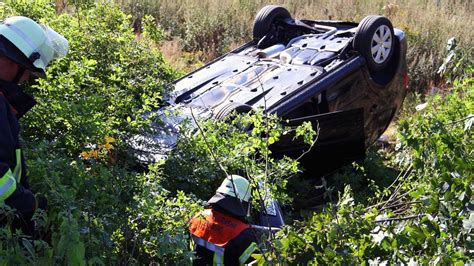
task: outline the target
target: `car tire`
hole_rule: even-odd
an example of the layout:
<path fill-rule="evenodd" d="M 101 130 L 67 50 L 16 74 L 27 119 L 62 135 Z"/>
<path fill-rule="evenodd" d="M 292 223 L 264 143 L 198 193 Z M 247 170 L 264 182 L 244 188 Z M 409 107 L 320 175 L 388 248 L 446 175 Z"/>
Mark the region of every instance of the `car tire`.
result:
<path fill-rule="evenodd" d="M 232 116 L 230 115 L 235 112 L 237 114 L 244 114 L 249 112 L 253 110 L 251 106 L 249 105 L 238 103 L 229 103 L 223 107 L 218 111 L 214 117 L 218 120 L 224 120 Z"/>
<path fill-rule="evenodd" d="M 253 36 L 254 40 L 258 40 L 265 36 L 271 30 L 275 23 L 279 20 L 283 20 L 291 17 L 289 11 L 285 8 L 280 6 L 274 5 L 267 5 L 261 9 L 257 14 L 254 21 L 253 28 Z"/>
<path fill-rule="evenodd" d="M 383 70 L 389 63 L 395 50 L 395 37 L 393 27 L 389 19 L 382 16 L 371 15 L 364 18 L 360 23 L 354 37 L 353 44 L 354 49 L 360 53 L 366 60 L 369 70 L 375 72 Z"/>

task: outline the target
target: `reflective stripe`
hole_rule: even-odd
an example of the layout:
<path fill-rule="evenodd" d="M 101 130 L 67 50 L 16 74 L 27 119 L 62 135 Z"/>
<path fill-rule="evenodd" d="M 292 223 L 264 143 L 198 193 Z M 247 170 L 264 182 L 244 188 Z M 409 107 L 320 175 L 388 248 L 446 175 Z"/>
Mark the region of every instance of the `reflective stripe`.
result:
<path fill-rule="evenodd" d="M 201 238 L 192 235 L 192 238 L 195 243 L 196 244 L 214 252 L 213 263 L 213 265 L 219 266 L 220 265 L 224 265 L 224 256 L 225 248 L 221 247 L 218 246 Z"/>
<path fill-rule="evenodd" d="M 20 29 L 14 25 L 9 23 L 5 23 L 6 26 L 8 27 L 19 36 L 32 48 L 33 52 L 37 52 L 40 54 L 40 58 L 46 66 L 48 62 L 45 62 L 46 58 L 42 50 L 40 49 L 41 45 L 36 45 L 31 38 L 27 35 Z M 34 63 L 34 60 L 33 62 L 30 63 Z M 29 56 L 28 54 L 27 57 Z"/>
<path fill-rule="evenodd" d="M 244 265 L 245 263 L 251 255 L 257 248 L 257 246 L 255 242 L 252 242 L 250 246 L 245 250 L 239 258 L 239 263 L 240 265 Z"/>
<path fill-rule="evenodd" d="M 224 256 L 223 252 L 222 254 L 215 252 L 214 255 L 213 261 L 213 265 L 217 266 L 224 265 Z"/>
<path fill-rule="evenodd" d="M 3 201 L 9 197 L 16 189 L 16 182 L 11 170 L 8 170 L 2 177 L 0 180 L 0 201 Z"/>
<path fill-rule="evenodd" d="M 209 250 L 223 255 L 225 250 L 225 248 L 221 247 L 218 246 L 203 239 L 192 235 L 193 240 L 196 244 L 201 246 Z"/>
<path fill-rule="evenodd" d="M 16 149 L 16 165 L 13 172 L 13 176 L 14 176 L 16 181 L 17 181 L 19 184 L 21 180 L 22 168 L 21 153 L 21 149 Z"/>

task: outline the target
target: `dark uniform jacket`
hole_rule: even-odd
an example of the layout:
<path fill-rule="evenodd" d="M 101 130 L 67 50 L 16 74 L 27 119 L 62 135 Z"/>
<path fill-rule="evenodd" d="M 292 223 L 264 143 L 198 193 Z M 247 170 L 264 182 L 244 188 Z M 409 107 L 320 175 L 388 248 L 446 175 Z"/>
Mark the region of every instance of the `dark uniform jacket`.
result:
<path fill-rule="evenodd" d="M 251 261 L 251 256 L 257 249 L 256 238 L 254 232 L 247 224 L 233 216 L 211 208 L 205 210 L 197 215 L 191 220 L 190 229 L 192 238 L 195 244 L 196 258 L 193 262 L 193 265 L 242 265 Z"/>
<path fill-rule="evenodd" d="M 35 209 L 35 199 L 33 194 L 30 190 L 26 173 L 24 158 L 21 152 L 21 148 L 19 135 L 20 129 L 18 119 L 24 115 L 35 103 L 33 99 L 22 91 L 18 85 L 8 82 L 0 81 L 0 201 L 17 210 L 19 215 L 18 220 L 24 224 L 17 225 L 17 228 L 22 228 L 25 233 L 29 234 L 32 229 L 27 226 L 31 224 L 30 220 Z"/>

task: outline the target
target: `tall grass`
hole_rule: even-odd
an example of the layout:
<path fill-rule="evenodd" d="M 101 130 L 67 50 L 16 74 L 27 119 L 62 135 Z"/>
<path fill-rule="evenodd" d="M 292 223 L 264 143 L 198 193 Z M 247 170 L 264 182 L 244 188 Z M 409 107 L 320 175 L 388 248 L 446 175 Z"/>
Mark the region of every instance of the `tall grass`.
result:
<path fill-rule="evenodd" d="M 158 23 L 168 32 L 170 41 L 175 44 L 165 44 L 165 49 L 172 47 L 174 51 L 164 51 L 177 61 L 180 57 L 179 53 L 183 51 L 197 53 L 197 60 L 207 61 L 250 39 L 251 29 L 254 17 L 260 8 L 269 4 L 275 4 L 285 6 L 295 18 L 320 19 L 329 19 L 357 21 L 370 14 L 381 14 L 390 18 L 395 27 L 402 29 L 408 34 L 409 49 L 407 57 L 409 64 L 412 84 L 418 91 L 422 91 L 431 86 L 440 86 L 443 77 L 436 73 L 446 55 L 446 43 L 451 37 L 455 37 L 459 42 L 458 50 L 466 58 L 472 62 L 474 41 L 474 1 L 468 0 L 327 0 L 272 0 L 268 1 L 256 0 L 143 0 L 137 1 L 121 0 L 115 0 L 132 14 L 136 20 L 147 14 L 154 16 Z M 190 54 L 185 54 L 188 59 Z"/>

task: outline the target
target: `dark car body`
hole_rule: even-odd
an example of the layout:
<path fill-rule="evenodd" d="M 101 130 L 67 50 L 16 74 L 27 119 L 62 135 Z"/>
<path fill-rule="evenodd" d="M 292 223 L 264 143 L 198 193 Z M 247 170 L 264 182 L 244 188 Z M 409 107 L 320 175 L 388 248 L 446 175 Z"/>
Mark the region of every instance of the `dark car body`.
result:
<path fill-rule="evenodd" d="M 368 64 L 368 58 L 355 48 L 355 37 L 361 30 L 357 23 L 334 21 L 298 20 L 284 16 L 277 19 L 272 16 L 271 29 L 261 37 L 256 35 L 253 40 L 232 51 L 225 54 L 177 80 L 171 84 L 171 91 L 165 98 L 166 106 L 157 111 L 163 123 L 157 124 L 152 132 L 142 136 L 135 146 L 138 157 L 145 161 L 157 160 L 168 150 L 173 148 L 178 132 L 177 128 L 182 121 L 191 117 L 190 108 L 196 118 L 203 119 L 223 119 L 233 111 L 246 112 L 252 109 L 264 108 L 265 112 L 277 114 L 292 127 L 310 120 L 315 127 L 319 127 L 319 138 L 312 150 L 305 158 L 306 161 L 322 160 L 321 166 L 333 161 L 335 166 L 364 156 L 366 147 L 375 141 L 385 130 L 400 107 L 406 94 L 407 67 L 406 62 L 406 39 L 404 31 L 391 29 L 393 35 L 391 57 L 384 62 L 383 68 L 375 68 Z M 275 156 L 286 155 L 296 157 L 309 146 L 288 136 L 272 146 Z M 370 37 L 367 45 L 375 47 L 374 58 L 378 55 L 374 42 Z M 268 20 L 268 13 L 264 16 L 259 19 Z M 374 21 L 366 18 L 365 25 Z"/>
<path fill-rule="evenodd" d="M 243 113 L 262 107 L 266 113 L 276 114 L 289 126 L 297 126 L 309 120 L 319 133 L 317 141 L 310 151 L 302 157 L 302 166 L 317 174 L 323 174 L 353 160 L 363 158 L 367 147 L 381 136 L 401 106 L 407 92 L 406 37 L 404 32 L 393 28 L 389 20 L 379 16 L 367 16 L 359 24 L 350 22 L 293 19 L 285 8 L 274 6 L 266 6 L 258 13 L 254 23 L 253 40 L 229 52 L 175 81 L 171 85 L 163 107 L 155 111 L 159 121 L 148 131 L 136 137 L 131 141 L 135 154 L 141 161 L 150 162 L 159 160 L 175 146 L 181 125 L 188 120 L 191 128 L 196 127 L 194 119 L 226 119 L 232 112 Z M 283 156 L 298 157 L 310 148 L 302 141 L 288 134 L 271 146 L 273 156 Z M 271 202 L 265 211 L 260 212 L 260 225 L 278 227 L 283 225 L 281 210 L 277 202 Z"/>

